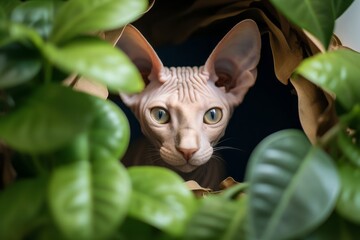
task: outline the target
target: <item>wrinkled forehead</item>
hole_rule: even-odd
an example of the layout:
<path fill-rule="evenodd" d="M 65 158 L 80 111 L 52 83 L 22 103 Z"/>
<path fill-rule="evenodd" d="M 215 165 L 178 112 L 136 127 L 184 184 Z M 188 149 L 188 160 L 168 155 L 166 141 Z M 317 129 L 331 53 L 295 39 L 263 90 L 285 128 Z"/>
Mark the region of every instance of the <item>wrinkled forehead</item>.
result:
<path fill-rule="evenodd" d="M 209 75 L 205 72 L 204 72 L 202 67 L 172 67 L 170 68 L 164 68 L 164 71 L 160 74 L 160 79 L 163 83 L 159 89 L 157 93 L 159 96 L 163 95 L 167 95 L 168 99 L 175 103 L 178 102 L 191 104 L 192 103 L 200 103 L 207 100 L 217 97 L 216 89 L 212 87 L 210 82 L 208 82 Z"/>

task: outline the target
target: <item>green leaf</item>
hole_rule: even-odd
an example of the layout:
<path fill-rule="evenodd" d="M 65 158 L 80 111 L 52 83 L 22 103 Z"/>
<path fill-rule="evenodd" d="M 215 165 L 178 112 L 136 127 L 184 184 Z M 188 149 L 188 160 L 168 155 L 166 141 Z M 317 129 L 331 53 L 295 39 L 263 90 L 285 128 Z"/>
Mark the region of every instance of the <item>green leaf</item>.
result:
<path fill-rule="evenodd" d="M 12 12 L 11 17 L 11 21 L 16 23 L 20 23 L 26 26 L 34 29 L 38 34 L 44 38 L 48 38 L 49 35 L 52 28 L 53 21 L 55 12 L 55 1 L 32 0 L 33 1 L 28 1 L 23 3 L 15 8 Z"/>
<path fill-rule="evenodd" d="M 318 0 L 270 0 L 271 3 L 288 19 L 298 26 L 306 30 L 312 34 L 319 39 L 326 49 L 329 45 L 334 29 L 335 21 L 351 4 L 354 0 L 332 0 L 328 1 Z"/>
<path fill-rule="evenodd" d="M 40 49 L 41 49 L 43 42 L 42 37 L 46 37 L 51 29 L 54 8 L 59 4 L 52 1 L 30 1 L 24 2 L 12 0 L 3 0 L 0 4 L 11 17 L 10 21 L 5 21 L 0 22 L 0 46 L 4 46 L 10 43 L 17 41 L 27 44 L 29 40 L 33 43 Z"/>
<path fill-rule="evenodd" d="M 267 137 L 256 147 L 250 158 L 250 162 L 246 174 L 247 181 L 250 185 L 249 192 L 249 227 L 250 239 L 261 239 L 265 240 L 276 239 L 292 239 L 303 235 L 314 229 L 328 217 L 334 208 L 339 191 L 340 183 L 336 168 L 331 158 L 323 151 L 319 148 L 311 145 L 304 133 L 298 130 L 282 130 Z"/>
<path fill-rule="evenodd" d="M 11 43 L 15 42 L 19 42 L 26 46 L 30 45 L 31 46 L 29 43 L 33 43 L 39 50 L 41 50 L 44 43 L 44 42 L 40 35 L 32 28 L 16 23 L 11 23 L 4 25 L 0 30 L 0 38 L 1 36 L 0 43 L 0 47 L 5 46 Z"/>
<path fill-rule="evenodd" d="M 360 180 L 360 168 L 352 166 L 348 163 L 344 162 L 339 162 L 339 170 L 341 181 L 341 189 L 339 198 L 337 203 L 336 210 L 345 218 L 360 225 L 360 185 L 358 184 Z"/>
<path fill-rule="evenodd" d="M 142 167 L 132 167 L 128 170 L 133 186 L 133 192 L 130 206 L 129 215 L 135 218 L 145 222 L 169 234 L 177 236 L 183 233 L 186 225 L 194 210 L 195 204 L 195 198 L 193 194 L 186 186 L 183 181 L 179 176 L 167 169 L 158 167 L 148 166 Z"/>
<path fill-rule="evenodd" d="M 36 227 L 39 222 L 40 213 L 45 204 L 46 182 L 42 177 L 38 179 L 18 180 L 0 193 L 0 239 L 25 239 L 24 236 L 35 227 Z"/>
<path fill-rule="evenodd" d="M 23 177 L 33 176 L 39 170 L 47 172 L 59 166 L 71 163 L 82 159 L 86 159 L 92 162 L 97 160 L 102 161 L 105 159 L 121 159 L 127 149 L 130 137 L 130 128 L 126 116 L 117 105 L 110 101 L 95 97 L 90 96 L 88 105 L 93 105 L 92 117 L 86 128 L 80 133 L 73 138 L 68 140 L 63 147 L 57 150 L 37 157 L 37 161 L 35 165 L 31 158 L 17 154 L 13 158 L 13 164 L 16 168 L 19 175 Z"/>
<path fill-rule="evenodd" d="M 74 239 L 78 240 L 85 239 L 107 239 L 116 232 L 116 229 L 121 223 L 127 214 L 131 191 L 129 178 L 125 169 L 119 162 L 113 159 L 94 160 L 91 165 L 89 161 L 79 161 L 56 169 L 51 177 L 49 189 L 49 204 L 55 220 L 59 228 L 68 239 Z"/>
<path fill-rule="evenodd" d="M 111 0 L 73 0 L 67 2 L 59 11 L 56 17 L 52 33 L 51 40 L 55 42 L 65 41 L 75 36 L 86 33 L 90 33 L 98 31 L 109 30 L 121 27 L 135 20 L 145 11 L 149 1 L 143 0 L 119 0 L 115 1 Z"/>
<path fill-rule="evenodd" d="M 93 111 L 94 117 L 86 130 L 62 149 L 54 154 L 57 160 L 63 162 L 70 162 L 82 159 L 89 159 L 90 161 L 94 161 L 108 159 L 121 159 L 127 149 L 130 138 L 130 128 L 126 116 L 117 105 L 110 101 L 97 98 L 93 98 L 93 105 L 95 106 L 95 110 Z"/>
<path fill-rule="evenodd" d="M 336 18 L 340 17 L 352 4 L 354 0 L 333 0 L 335 14 Z"/>
<path fill-rule="evenodd" d="M 89 149 L 90 153 L 90 158 L 92 161 L 106 159 L 108 158 L 121 159 L 125 153 L 127 149 L 129 143 L 130 137 L 130 127 L 126 115 L 122 112 L 120 108 L 112 102 L 107 100 L 97 99 L 95 117 L 91 124 L 89 129 L 87 132 L 91 148 Z"/>
<path fill-rule="evenodd" d="M 19 104 L 19 107 L 5 116 L 0 118 L 0 139 L 4 140 L 9 146 L 24 153 L 37 154 L 50 152 L 58 149 L 71 140 L 86 129 L 92 121 L 94 117 L 95 107 L 92 100 L 95 97 L 80 92 L 76 92 L 70 88 L 57 85 L 45 85 L 32 94 L 23 104 Z"/>
<path fill-rule="evenodd" d="M 59 67 L 70 73 L 77 73 L 91 80 L 100 82 L 108 86 L 109 90 L 116 92 L 136 92 L 141 91 L 144 85 L 140 74 L 137 69 L 125 54 L 117 48 L 115 48 L 108 43 L 94 38 L 87 38 L 73 41 L 61 48 L 50 45 L 45 46 L 45 53 L 52 62 Z"/>
<path fill-rule="evenodd" d="M 39 71 L 41 67 L 41 62 L 39 57 L 37 53 L 33 51 L 19 46 L 11 45 L 7 47 L 0 49 L 0 89 L 2 89 L 16 86 L 32 79 Z"/>
<path fill-rule="evenodd" d="M 245 221 L 247 204 L 248 204 L 246 196 L 241 196 L 239 200 L 231 201 L 219 196 L 213 195 L 208 197 L 200 199 L 200 205 L 197 211 L 191 219 L 186 230 L 184 240 L 217 240 L 219 239 L 224 240 L 238 240 L 245 239 Z"/>
<path fill-rule="evenodd" d="M 340 50 L 328 52 L 323 54 L 318 54 L 303 61 L 295 71 L 295 74 L 301 75 L 317 85 L 328 91 L 336 94 L 336 99 L 343 107 L 349 111 L 353 108 L 354 105 L 360 102 L 360 84 L 359 77 L 360 73 L 360 69 L 357 64 L 360 60 L 360 53 L 346 49 L 340 49 Z"/>

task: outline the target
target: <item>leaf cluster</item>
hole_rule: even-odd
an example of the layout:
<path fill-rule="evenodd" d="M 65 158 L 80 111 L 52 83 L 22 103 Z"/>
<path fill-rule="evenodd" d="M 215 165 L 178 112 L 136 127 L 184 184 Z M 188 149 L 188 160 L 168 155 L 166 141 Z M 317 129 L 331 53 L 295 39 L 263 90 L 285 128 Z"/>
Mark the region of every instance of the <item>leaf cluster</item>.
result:
<path fill-rule="evenodd" d="M 303 133 L 297 130 L 282 130 L 267 137 L 254 149 L 246 173 L 246 183 L 236 185 L 220 193 L 197 198 L 176 174 L 166 169 L 155 167 L 133 167 L 126 170 L 119 161 L 127 148 L 130 134 L 127 119 L 123 112 L 112 102 L 74 90 L 63 83 L 64 79 L 75 74 L 105 85 L 112 92 L 137 92 L 143 88 L 141 76 L 124 53 L 99 37 L 99 33 L 119 28 L 140 17 L 149 3 L 144 0 L 30 0 L 26 1 L 0 0 L 0 143 L 12 150 L 11 160 L 18 173 L 18 179 L 0 192 L 0 239 L 173 239 L 271 240 L 286 239 L 354 239 L 359 236 L 360 214 L 360 189 L 358 185 L 360 168 L 359 132 L 360 128 L 360 101 L 357 64 L 360 59 L 359 53 L 346 49 L 324 52 L 304 60 L 294 73 L 294 78 L 302 76 L 335 95 L 339 122 L 315 144 L 311 144 Z M 351 4 L 352 0 L 333 0 L 330 4 L 321 0 L 270 0 L 272 4 L 295 24 L 318 37 L 326 49 L 330 42 L 335 21 Z"/>

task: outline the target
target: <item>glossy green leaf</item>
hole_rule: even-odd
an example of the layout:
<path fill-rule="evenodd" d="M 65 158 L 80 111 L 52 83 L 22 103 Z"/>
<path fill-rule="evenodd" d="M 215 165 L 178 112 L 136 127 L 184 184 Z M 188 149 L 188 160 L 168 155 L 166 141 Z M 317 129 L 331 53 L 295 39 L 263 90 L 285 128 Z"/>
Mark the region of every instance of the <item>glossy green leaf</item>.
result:
<path fill-rule="evenodd" d="M 354 105 L 360 103 L 360 83 L 359 79 L 360 71 L 358 64 L 360 61 L 360 53 L 346 49 L 342 49 L 338 50 L 316 55 L 303 61 L 295 71 L 295 74 L 301 75 L 317 85 L 328 91 L 336 94 L 336 99 L 343 107 L 349 111 L 353 108 Z"/>
<path fill-rule="evenodd" d="M 143 0 L 116 0 L 118 1 L 110 0 L 71 0 L 66 3 L 59 11 L 56 17 L 52 34 L 51 39 L 56 42 L 68 40 L 68 39 L 80 34 L 96 32 L 97 31 L 109 30 L 121 27 L 135 20 L 145 11 L 149 1 Z"/>
<path fill-rule="evenodd" d="M 39 217 L 41 212 L 45 205 L 46 182 L 45 179 L 40 178 L 38 179 L 20 180 L 14 183 L 0 193 L 0 239 L 7 239 L 12 240 L 19 239 L 25 239 L 24 236 L 35 227 L 39 224 Z"/>
<path fill-rule="evenodd" d="M 240 200 L 228 200 L 218 196 L 214 195 L 209 197 L 201 198 L 198 210 L 191 219 L 186 230 L 184 239 L 189 240 L 241 240 L 246 239 L 244 230 L 246 225 L 245 221 L 247 204 L 247 197 L 245 196 L 241 197 Z"/>
<path fill-rule="evenodd" d="M 36 166 L 29 158 L 16 155 L 14 156 L 13 163 L 19 175 L 27 177 L 32 176 L 39 170 L 39 165 L 43 171 L 48 171 L 62 165 L 71 163 L 80 159 L 86 159 L 92 162 L 93 161 L 108 159 L 121 159 L 128 147 L 130 136 L 130 128 L 126 116 L 117 105 L 110 101 L 95 97 L 89 98 L 89 104 L 93 105 L 93 116 L 85 129 L 75 137 L 71 139 L 62 147 L 56 151 L 38 156 Z"/>
<path fill-rule="evenodd" d="M 19 151 L 32 154 L 38 154 L 53 151 L 61 147 L 86 129 L 92 121 L 94 117 L 95 107 L 92 100 L 93 96 L 88 95 L 84 93 L 77 92 L 69 88 L 58 85 L 46 85 L 41 87 L 17 108 L 5 116 L 0 118 L 0 138 L 13 148 Z"/>
<path fill-rule="evenodd" d="M 359 186 L 360 178 L 360 168 L 352 166 L 348 163 L 344 162 L 339 162 L 339 170 L 341 181 L 341 188 L 340 195 L 338 200 L 336 209 L 341 215 L 347 219 L 352 221 L 360 225 L 360 184 Z"/>
<path fill-rule="evenodd" d="M 306 30 L 318 38 L 325 47 L 326 49 L 329 44 L 334 30 L 335 20 L 352 4 L 353 0 L 331 0 L 327 1 L 321 0 L 270 0 L 270 2 L 288 19 L 294 23 L 298 26 Z"/>
<path fill-rule="evenodd" d="M 13 22 L 20 23 L 24 25 L 32 28 L 38 32 L 38 34 L 44 38 L 48 38 L 49 35 L 52 28 L 55 10 L 55 1 L 32 0 L 32 1 L 23 2 L 22 4 L 18 6 L 12 11 L 11 16 L 11 21 Z"/>
<path fill-rule="evenodd" d="M 163 231 L 172 235 L 180 235 L 185 229 L 187 222 L 192 215 L 195 207 L 195 198 L 193 194 L 186 186 L 181 178 L 176 174 L 167 169 L 158 167 L 148 166 L 142 167 L 132 167 L 128 170 L 133 186 L 133 192 L 130 206 L 129 215 L 160 229 Z"/>
<path fill-rule="evenodd" d="M 0 3 L 4 8 L 6 12 L 10 17 L 9 21 L 4 21 L 0 23 L 0 46 L 4 46 L 15 41 L 24 43 L 28 45 L 28 41 L 30 41 L 36 45 L 40 50 L 43 43 L 42 37 L 46 37 L 51 29 L 53 14 L 55 6 L 57 6 L 54 1 L 30 1 L 24 2 L 13 0 L 3 0 L 5 3 Z"/>
<path fill-rule="evenodd" d="M 91 80 L 100 82 L 108 86 L 109 90 L 116 92 L 137 92 L 143 89 L 144 84 L 137 69 L 125 54 L 108 43 L 94 38 L 86 38 L 75 41 L 73 41 L 61 48 L 57 48 L 51 45 L 46 45 L 45 52 L 47 56 L 54 64 L 70 73 L 77 73 Z"/>
<path fill-rule="evenodd" d="M 117 105 L 112 102 L 98 98 L 93 98 L 92 101 L 95 107 L 94 113 L 94 117 L 86 130 L 62 149 L 56 152 L 53 157 L 62 163 L 75 161 L 81 159 L 86 159 L 93 161 L 108 159 L 121 159 L 127 149 L 130 138 L 130 127 L 126 116 Z"/>
<path fill-rule="evenodd" d="M 90 154 L 90 158 L 92 161 L 96 160 L 100 160 L 109 158 L 120 159 L 122 158 L 126 151 L 129 143 L 130 137 L 130 127 L 126 116 L 117 105 L 110 101 L 99 99 L 97 99 L 95 117 L 90 126 L 87 132 L 89 141 L 91 147 L 89 150 Z"/>
<path fill-rule="evenodd" d="M 32 28 L 16 23 L 9 23 L 4 26 L 4 27 L 0 29 L 0 37 L 1 35 L 0 43 L 0 47 L 5 46 L 11 43 L 17 42 L 24 43 L 24 45 L 29 45 L 30 42 L 34 44 L 39 50 L 41 50 L 44 43 L 44 42 L 40 35 Z"/>
<path fill-rule="evenodd" d="M 336 18 L 340 17 L 352 4 L 355 1 L 353 0 L 332 0 L 334 8 Z"/>
<path fill-rule="evenodd" d="M 116 228 L 120 225 L 127 213 L 130 199 L 131 189 L 129 178 L 125 169 L 119 162 L 114 159 L 104 159 L 91 162 L 84 160 L 60 167 L 55 170 L 50 180 L 49 193 L 49 201 L 51 210 L 54 218 L 59 228 L 68 239 L 80 240 L 97 239 L 107 239 L 116 232 Z"/>
<path fill-rule="evenodd" d="M 5 48 L 0 49 L 0 89 L 16 86 L 32 79 L 39 71 L 41 67 L 41 61 L 36 52 L 23 48 L 19 46 L 12 45 Z"/>
<path fill-rule="evenodd" d="M 335 206 L 340 186 L 340 182 L 335 165 L 330 157 L 321 149 L 311 145 L 304 133 L 299 130 L 282 130 L 267 137 L 256 147 L 250 158 L 249 166 L 246 175 L 247 182 L 251 185 L 248 191 L 249 197 L 249 211 L 248 209 L 250 239 L 274 240 L 281 239 L 292 239 L 304 235 L 318 226 L 329 216 Z"/>

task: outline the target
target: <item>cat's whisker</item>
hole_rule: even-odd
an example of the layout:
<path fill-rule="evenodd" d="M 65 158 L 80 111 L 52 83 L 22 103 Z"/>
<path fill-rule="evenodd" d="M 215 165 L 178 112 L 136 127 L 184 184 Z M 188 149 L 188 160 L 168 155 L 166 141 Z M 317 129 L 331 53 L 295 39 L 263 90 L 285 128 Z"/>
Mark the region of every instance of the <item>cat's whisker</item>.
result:
<path fill-rule="evenodd" d="M 147 145 L 146 148 L 146 153 L 149 158 L 151 162 L 151 164 L 159 166 L 163 166 L 164 164 L 164 162 L 159 153 L 159 151 L 155 146 L 151 145 Z"/>
<path fill-rule="evenodd" d="M 234 138 L 227 137 L 229 138 L 220 139 L 220 141 L 218 141 L 215 145 L 215 146 L 223 143 L 227 141 L 229 141 L 233 139 Z"/>
<path fill-rule="evenodd" d="M 227 141 L 230 141 L 234 139 L 229 137 L 227 138 L 221 139 L 220 141 L 216 143 L 213 147 L 214 152 L 222 150 L 231 150 L 244 151 L 243 149 L 235 148 L 237 147 L 225 146 L 218 146 L 221 144 Z"/>
<path fill-rule="evenodd" d="M 158 154 L 153 154 L 148 156 L 150 156 L 151 161 L 156 160 L 161 160 L 161 159 Z"/>
<path fill-rule="evenodd" d="M 153 164 L 156 165 L 161 165 L 163 162 L 164 161 L 160 158 L 153 158 L 152 161 Z M 158 164 L 159 163 L 161 164 Z"/>
<path fill-rule="evenodd" d="M 243 151 L 245 150 L 241 149 L 235 147 L 227 146 L 217 146 L 219 147 L 215 147 L 213 148 L 214 152 L 222 150 L 235 150 L 245 152 Z"/>
<path fill-rule="evenodd" d="M 148 145 L 146 149 L 146 153 L 150 155 L 151 156 L 159 156 L 159 150 L 154 147 L 155 146 L 149 145 Z"/>
<path fill-rule="evenodd" d="M 221 157 L 214 155 L 213 155 L 211 160 L 213 161 L 222 162 L 224 161 Z"/>

